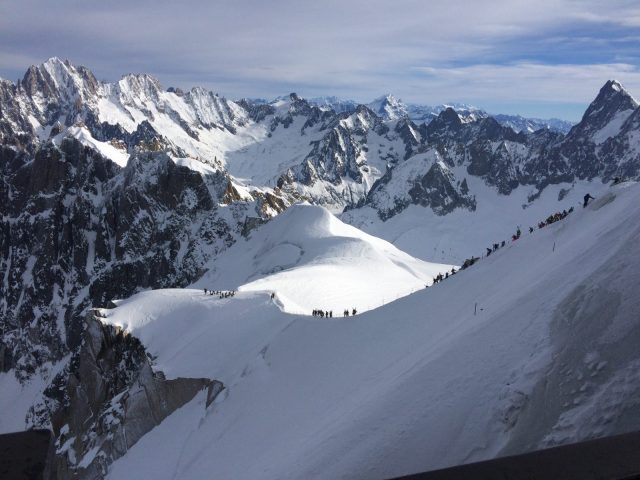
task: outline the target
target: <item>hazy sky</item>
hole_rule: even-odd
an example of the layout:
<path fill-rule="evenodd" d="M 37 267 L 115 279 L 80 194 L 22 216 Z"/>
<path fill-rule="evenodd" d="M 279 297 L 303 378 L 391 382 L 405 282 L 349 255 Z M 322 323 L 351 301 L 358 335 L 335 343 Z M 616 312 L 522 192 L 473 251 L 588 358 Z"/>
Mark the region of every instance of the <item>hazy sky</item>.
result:
<path fill-rule="evenodd" d="M 303 96 L 335 95 L 366 102 L 388 91 L 408 102 L 435 104 L 452 101 L 471 103 L 495 113 L 511 113 L 578 120 L 605 81 L 616 77 L 633 94 L 640 97 L 640 1 L 636 0 L 434 0 L 328 0 L 234 0 L 169 2 L 162 0 L 0 0 L 0 77 L 17 80 L 29 66 L 57 56 L 91 68 L 99 79 L 113 81 L 126 73 L 149 73 L 159 78 L 164 87 L 200 85 L 231 98 L 250 97 L 268 98 L 294 91 Z"/>

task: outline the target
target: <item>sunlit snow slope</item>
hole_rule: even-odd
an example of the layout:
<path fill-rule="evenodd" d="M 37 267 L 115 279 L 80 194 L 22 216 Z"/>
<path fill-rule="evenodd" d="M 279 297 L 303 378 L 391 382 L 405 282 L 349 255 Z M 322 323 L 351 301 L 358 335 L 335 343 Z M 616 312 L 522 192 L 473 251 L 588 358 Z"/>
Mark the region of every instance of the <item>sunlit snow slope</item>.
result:
<path fill-rule="evenodd" d="M 195 290 L 161 290 L 138 294 L 107 313 L 106 322 L 121 325 L 141 339 L 167 376 L 209 377 L 223 381 L 227 388 L 207 410 L 203 393 L 145 436 L 111 467 L 110 478 L 202 479 L 212 477 L 242 479 L 357 478 L 378 479 L 640 428 L 639 406 L 640 390 L 640 295 L 640 188 L 635 184 L 622 184 L 602 195 L 586 209 L 579 208 L 565 219 L 521 239 L 444 282 L 356 317 L 325 319 L 282 313 L 266 294 L 247 292 L 223 301 Z"/>
<path fill-rule="evenodd" d="M 256 291 L 274 292 L 278 303 L 286 312 L 310 314 L 313 309 L 333 310 L 334 315 L 340 315 L 346 309 L 362 312 L 372 309 L 430 285 L 434 276 L 451 270 L 452 266 L 425 262 L 412 257 L 385 241 L 367 234 L 342 222 L 324 208 L 307 204 L 299 204 L 292 207 L 253 232 L 248 240 L 239 242 L 210 263 L 208 273 L 193 286 L 197 288 L 222 289 L 238 289 L 243 292 Z"/>

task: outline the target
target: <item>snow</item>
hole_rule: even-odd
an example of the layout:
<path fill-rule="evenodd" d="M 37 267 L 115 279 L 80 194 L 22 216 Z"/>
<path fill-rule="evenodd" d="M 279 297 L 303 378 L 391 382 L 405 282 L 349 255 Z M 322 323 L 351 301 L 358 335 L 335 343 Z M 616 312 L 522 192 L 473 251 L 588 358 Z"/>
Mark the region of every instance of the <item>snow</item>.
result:
<path fill-rule="evenodd" d="M 173 157 L 172 160 L 177 165 L 186 167 L 203 175 L 212 174 L 216 173 L 216 169 L 196 159 L 191 158 L 187 157 L 181 158 L 177 157 Z"/>
<path fill-rule="evenodd" d="M 609 138 L 613 137 L 620 133 L 621 128 L 624 123 L 635 110 L 630 109 L 617 112 L 609 122 L 604 127 L 593 134 L 593 140 L 596 145 L 599 145 L 603 143 Z"/>
<path fill-rule="evenodd" d="M 414 257 L 433 262 L 460 264 L 473 255 L 480 256 L 495 242 L 510 241 L 518 226 L 527 236 L 529 226 L 535 226 L 551 214 L 573 207 L 581 207 L 583 197 L 587 192 L 596 197 L 610 188 L 598 180 L 590 181 L 578 181 L 572 184 L 548 185 L 537 200 L 530 203 L 527 197 L 535 192 L 530 187 L 520 186 L 508 196 L 498 194 L 494 188 L 486 185 L 480 178 L 468 175 L 463 168 L 452 168 L 458 179 L 466 179 L 470 190 L 475 196 L 477 206 L 475 212 L 459 208 L 444 216 L 438 216 L 429 208 L 412 205 L 386 221 L 382 221 L 374 210 L 369 207 L 346 212 L 340 216 L 341 220 L 378 237 L 383 238 Z M 415 172 L 425 171 L 420 154 L 399 165 L 387 191 L 405 195 L 407 191 L 406 178 L 415 178 Z M 559 195 L 562 190 L 568 193 L 559 201 Z"/>
<path fill-rule="evenodd" d="M 236 297 L 222 300 L 195 290 L 163 290 L 140 293 L 107 312 L 106 322 L 121 325 L 140 338 L 168 376 L 205 376 L 223 381 L 227 388 L 208 410 L 201 394 L 146 435 L 112 466 L 108 478 L 198 479 L 207 477 L 280 479 L 295 478 L 386 478 L 553 444 L 637 428 L 638 369 L 638 302 L 640 217 L 638 184 L 623 184 L 603 193 L 586 209 L 579 208 L 564 220 L 526 236 L 442 283 L 353 318 L 326 319 L 286 314 L 262 292 L 239 292 Z M 291 262 L 295 252 L 286 246 L 276 255 Z M 350 280 L 334 274 L 334 282 L 346 287 Z"/>
<path fill-rule="evenodd" d="M 307 314 L 317 308 L 342 316 L 343 310 L 356 308 L 361 313 L 430 285 L 434 276 L 451 270 L 452 266 L 425 262 L 411 257 L 387 242 L 371 236 L 339 220 L 324 208 L 307 204 L 299 204 L 293 206 L 251 234 L 247 241 L 242 240 L 208 264 L 209 272 L 192 286 L 198 288 L 221 289 L 238 289 L 243 292 L 275 292 L 283 310 L 290 313 Z"/>
<path fill-rule="evenodd" d="M 102 142 L 94 139 L 88 129 L 84 126 L 74 125 L 56 137 L 56 142 L 58 142 L 64 137 L 70 136 L 78 140 L 83 144 L 92 148 L 121 167 L 125 167 L 127 164 L 129 156 L 127 152 L 115 147 L 107 142 Z"/>
<path fill-rule="evenodd" d="M 47 363 L 41 366 L 35 374 L 28 380 L 22 383 L 15 377 L 14 372 L 0 372 L 0 413 L 0 434 L 26 430 L 29 426 L 26 419 L 29 409 L 41 399 L 43 391 L 48 387 L 51 381 L 62 369 L 68 361 L 68 356 L 55 364 Z"/>

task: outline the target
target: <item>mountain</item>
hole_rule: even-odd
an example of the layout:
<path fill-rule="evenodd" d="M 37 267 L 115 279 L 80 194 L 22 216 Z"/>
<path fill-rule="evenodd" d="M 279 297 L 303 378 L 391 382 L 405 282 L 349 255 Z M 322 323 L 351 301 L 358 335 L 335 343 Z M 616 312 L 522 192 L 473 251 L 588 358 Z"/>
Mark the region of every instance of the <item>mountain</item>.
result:
<path fill-rule="evenodd" d="M 342 316 L 342 310 L 356 307 L 361 312 L 376 308 L 389 301 L 423 288 L 439 273 L 451 270 L 452 266 L 425 262 L 409 256 L 392 245 L 342 222 L 323 208 L 306 204 L 299 204 L 291 207 L 260 228 L 251 232 L 249 238 L 240 240 L 234 246 L 210 261 L 206 273 L 192 286 L 196 288 L 223 289 L 237 289 L 241 292 L 264 291 L 277 292 L 277 302 L 284 312 L 306 314 L 319 307 L 324 311 L 331 310 Z M 361 285 L 369 285 L 365 290 Z"/>
<path fill-rule="evenodd" d="M 167 377 L 216 377 L 228 387 L 208 406 L 205 391 L 161 423 L 112 465 L 109 478 L 204 478 L 214 469 L 223 478 L 387 478 L 639 429 L 635 407 L 639 393 L 637 340 L 640 332 L 637 314 L 638 241 L 640 218 L 638 185 L 629 183 L 613 188 L 586 209 L 580 208 L 561 221 L 523 237 L 441 283 L 370 312 L 347 319 L 330 320 L 283 314 L 265 292 L 238 293 L 232 300 L 218 300 L 195 290 L 163 290 L 141 293 L 104 312 L 106 324 L 119 326 L 142 341 Z M 349 286 L 349 277 L 335 280 Z M 308 281 L 301 289 L 314 289 Z"/>
<path fill-rule="evenodd" d="M 377 98 L 367 105 L 368 108 L 385 120 L 397 120 L 408 115 L 407 106 L 400 100 L 389 94 Z"/>
<path fill-rule="evenodd" d="M 54 58 L 30 68 L 19 82 L 0 81 L 0 388 L 4 415 L 0 415 L 0 432 L 35 427 L 51 428 L 57 437 L 59 476 L 104 475 L 108 465 L 205 387 L 209 404 L 221 390 L 217 376 L 170 378 L 154 373 L 153 358 L 147 355 L 145 344 L 120 329 L 99 321 L 100 308 L 149 289 L 186 287 L 202 280 L 198 287 L 291 289 L 283 308 L 307 309 L 316 296 L 299 303 L 298 284 L 319 280 L 341 306 L 350 290 L 324 271 L 334 245 L 339 258 L 357 258 L 358 252 L 372 256 L 370 265 L 357 267 L 367 274 L 350 275 L 357 290 L 373 277 L 380 283 L 357 295 L 372 306 L 388 302 L 381 289 L 401 297 L 428 280 L 434 262 L 455 265 L 498 240 L 507 239 L 519 224 L 524 229 L 556 211 L 574 206 L 587 191 L 600 198 L 612 177 L 636 178 L 640 172 L 638 132 L 640 128 L 639 106 L 617 81 L 607 82 L 582 119 L 566 136 L 548 129 L 518 133 L 490 117 L 473 118 L 446 107 L 430 123 L 417 123 L 402 114 L 390 119 L 361 104 L 342 112 L 317 106 L 293 93 L 269 102 L 250 100 L 232 101 L 203 89 L 164 89 L 156 78 L 132 73 L 113 83 L 98 81 L 89 69 Z M 258 234 L 289 207 L 305 201 L 317 206 L 291 210 L 292 217 L 301 211 L 316 219 L 330 239 L 309 243 L 298 268 L 278 273 L 301 247 L 287 244 L 286 236 Z M 398 254 L 391 245 L 351 231 L 318 213 L 319 206 L 340 215 L 341 220 L 384 239 L 411 255 Z M 260 265 L 257 241 L 274 244 L 273 263 Z M 402 112 L 401 102 L 386 97 L 377 105 L 385 112 Z M 393 290 L 376 266 L 384 265 L 399 287 Z M 87 456 L 98 442 L 105 442 L 98 457 Z M 72 446 L 78 457 L 65 454 Z"/>
<path fill-rule="evenodd" d="M 501 125 L 506 126 L 517 132 L 523 131 L 528 133 L 532 133 L 541 129 L 547 129 L 559 132 L 565 134 L 569 132 L 573 125 L 572 122 L 554 118 L 549 119 L 527 118 L 517 115 L 495 114 L 497 115 L 492 115 Z"/>
<path fill-rule="evenodd" d="M 398 240 L 398 226 L 383 224 L 394 216 L 405 215 L 413 220 L 396 219 L 392 224 L 412 225 L 410 229 L 428 230 L 436 222 L 449 221 L 432 219 L 433 214 L 443 216 L 455 211 L 457 216 L 468 216 L 466 212 L 475 213 L 486 208 L 494 210 L 503 202 L 499 197 L 506 195 L 520 199 L 517 204 L 530 211 L 520 215 L 533 225 L 546 214 L 539 209 L 544 205 L 547 211 L 561 210 L 578 202 L 579 196 L 589 192 L 600 192 L 604 183 L 616 176 L 635 178 L 638 174 L 638 104 L 616 81 L 606 83 L 587 110 L 582 120 L 564 136 L 550 130 L 539 130 L 531 134 L 517 133 L 490 117 L 467 123 L 452 109 L 446 109 L 430 123 L 420 128 L 420 142 L 412 150 L 415 154 L 387 172 L 372 187 L 357 209 L 345 213 L 345 220 L 383 238 Z M 487 221 L 493 225 L 494 236 L 506 236 L 515 226 L 511 214 L 500 217 L 487 213 Z M 478 224 L 475 220 L 468 223 L 456 222 L 450 226 L 461 238 L 473 233 L 470 226 Z M 425 249 L 416 250 L 412 241 L 400 245 L 414 256 L 425 257 Z M 447 262 L 460 261 L 460 250 L 451 252 L 454 257 L 440 256 L 427 258 Z M 431 208 L 427 215 L 421 215 L 408 208 L 413 205 Z M 492 238 L 486 233 L 481 236 L 490 246 Z M 478 184 L 475 178 L 483 179 Z"/>
<path fill-rule="evenodd" d="M 309 103 L 310 103 L 319 107 L 322 109 L 332 110 L 337 113 L 351 113 L 356 110 L 358 103 L 352 100 L 344 100 L 339 98 L 335 96 L 325 96 L 321 97 L 316 97 L 308 99 Z"/>
<path fill-rule="evenodd" d="M 491 116 L 497 120 L 501 125 L 506 126 L 517 132 L 523 131 L 529 133 L 542 129 L 548 129 L 565 134 L 571 129 L 573 123 L 555 118 L 549 119 L 526 118 L 519 115 L 491 114 L 471 105 L 459 103 L 454 103 L 431 106 L 411 103 L 406 104 L 387 93 L 366 105 L 373 111 L 385 120 L 395 120 L 407 116 L 415 123 L 429 123 L 447 108 L 452 108 L 465 122 L 474 121 Z M 321 108 L 332 109 L 338 113 L 354 111 L 358 104 L 352 100 L 342 100 L 335 96 L 311 98 L 309 102 Z"/>

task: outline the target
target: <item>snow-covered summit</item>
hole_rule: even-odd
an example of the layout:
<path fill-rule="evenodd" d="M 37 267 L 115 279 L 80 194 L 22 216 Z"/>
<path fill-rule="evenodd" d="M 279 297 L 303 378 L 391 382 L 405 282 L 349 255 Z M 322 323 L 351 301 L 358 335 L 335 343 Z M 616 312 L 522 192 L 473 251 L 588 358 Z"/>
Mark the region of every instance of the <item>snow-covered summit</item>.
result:
<path fill-rule="evenodd" d="M 266 224 L 253 231 L 248 239 L 239 242 L 208 265 L 209 271 L 193 286 L 203 288 L 275 292 L 282 308 L 288 312 L 308 314 L 315 308 L 334 311 L 337 316 L 346 308 L 355 308 L 361 312 L 371 309 L 430 284 L 435 275 L 451 270 L 452 266 L 425 262 L 412 257 L 385 241 L 367 234 L 341 221 L 324 208 L 308 204 L 298 204 L 291 207 Z"/>
<path fill-rule="evenodd" d="M 399 99 L 390 94 L 386 94 L 375 99 L 367 105 L 372 111 L 386 120 L 397 120 L 408 115 L 407 106 Z"/>

